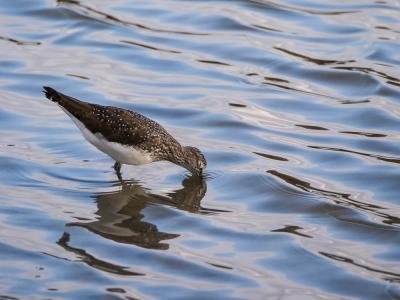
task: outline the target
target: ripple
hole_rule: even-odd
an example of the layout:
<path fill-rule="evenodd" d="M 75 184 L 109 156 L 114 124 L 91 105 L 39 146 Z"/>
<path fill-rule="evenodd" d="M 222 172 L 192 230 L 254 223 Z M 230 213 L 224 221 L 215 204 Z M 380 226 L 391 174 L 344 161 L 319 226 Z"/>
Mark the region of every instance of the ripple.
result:
<path fill-rule="evenodd" d="M 1 1 L 0 64 L 0 240 L 0 299 L 276 299 L 335 299 L 339 298 L 382 299 L 399 297 L 398 246 L 400 241 L 399 174 L 399 89 L 398 22 L 399 6 L 394 0 L 361 2 L 292 0 L 218 1 L 113 1 L 60 0 L 54 1 Z M 76 127 L 58 107 L 44 98 L 40 90 L 43 85 L 53 86 L 79 99 L 136 110 L 158 121 L 182 144 L 199 147 L 206 155 L 208 166 L 203 178 L 195 178 L 183 169 L 168 162 L 159 162 L 145 166 L 124 166 L 119 177 L 112 168 L 113 161 L 86 142 Z"/>

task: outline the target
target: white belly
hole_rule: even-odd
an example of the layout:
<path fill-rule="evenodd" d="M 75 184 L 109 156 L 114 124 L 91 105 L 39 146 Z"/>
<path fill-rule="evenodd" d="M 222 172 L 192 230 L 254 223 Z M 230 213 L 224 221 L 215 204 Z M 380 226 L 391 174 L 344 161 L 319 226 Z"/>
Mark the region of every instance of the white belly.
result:
<path fill-rule="evenodd" d="M 94 134 L 87 129 L 84 124 L 67 111 L 62 107 L 60 106 L 74 122 L 80 130 L 87 141 L 103 152 L 107 154 L 111 157 L 116 161 L 122 164 L 138 165 L 145 164 L 152 162 L 151 156 L 146 152 L 142 150 L 129 146 L 107 141 L 102 134 L 98 133 Z"/>

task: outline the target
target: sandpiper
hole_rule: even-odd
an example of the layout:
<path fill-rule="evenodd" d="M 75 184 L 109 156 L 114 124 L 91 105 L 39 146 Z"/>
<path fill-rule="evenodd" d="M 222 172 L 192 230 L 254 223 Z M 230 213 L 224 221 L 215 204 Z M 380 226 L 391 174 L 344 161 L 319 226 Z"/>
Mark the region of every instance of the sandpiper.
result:
<path fill-rule="evenodd" d="M 145 164 L 157 161 L 166 160 L 185 168 L 195 175 L 202 176 L 207 164 L 203 155 L 198 148 L 187 146 L 181 146 L 179 142 L 174 138 L 158 123 L 136 112 L 120 108 L 109 106 L 104 106 L 79 100 L 63 94 L 49 87 L 44 86 L 44 93 L 48 99 L 58 104 L 72 120 L 80 130 L 87 141 L 114 159 L 115 163 L 114 168 L 119 173 L 122 164 L 137 165 Z"/>

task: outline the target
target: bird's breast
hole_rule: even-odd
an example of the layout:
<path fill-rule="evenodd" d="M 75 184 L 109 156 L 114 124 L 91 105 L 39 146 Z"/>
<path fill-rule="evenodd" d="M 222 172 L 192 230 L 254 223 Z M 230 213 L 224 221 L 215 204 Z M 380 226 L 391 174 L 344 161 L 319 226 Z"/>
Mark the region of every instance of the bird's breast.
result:
<path fill-rule="evenodd" d="M 105 139 L 102 135 L 98 133 L 94 135 L 95 139 L 90 142 L 100 150 L 104 152 L 110 156 L 115 160 L 123 164 L 136 165 L 140 165 L 150 163 L 154 160 L 151 157 L 146 151 L 136 148 L 132 146 L 124 145 L 114 142 L 110 142 Z"/>

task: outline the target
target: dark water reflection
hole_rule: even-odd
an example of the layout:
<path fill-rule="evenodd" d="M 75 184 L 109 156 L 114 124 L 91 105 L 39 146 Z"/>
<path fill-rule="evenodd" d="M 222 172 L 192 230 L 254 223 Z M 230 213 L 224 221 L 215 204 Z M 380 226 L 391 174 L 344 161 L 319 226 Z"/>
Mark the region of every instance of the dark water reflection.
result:
<path fill-rule="evenodd" d="M 292 1 L 183 1 L 20 0 L 0 2 L 0 299 L 400 299 L 400 140 L 399 3 L 395 1 Z M 203 182 L 189 176 L 182 169 L 165 162 L 139 167 L 125 166 L 119 179 L 112 169 L 112 161 L 85 142 L 69 119 L 40 93 L 42 85 L 49 85 L 76 97 L 103 104 L 134 109 L 160 122 L 183 143 L 201 148 L 205 153 L 209 167 L 207 177 Z"/>
<path fill-rule="evenodd" d="M 76 222 L 67 224 L 67 226 L 81 226 L 103 237 L 119 243 L 126 243 L 146 248 L 162 250 L 167 250 L 170 244 L 161 242 L 163 241 L 179 237 L 179 234 L 160 232 L 156 225 L 142 220 L 145 215 L 141 212 L 146 206 L 155 204 L 172 206 L 180 210 L 184 210 L 193 213 L 207 213 L 207 209 L 201 208 L 200 203 L 207 190 L 205 181 L 192 176 L 184 179 L 182 183 L 183 188 L 169 193 L 166 196 L 154 194 L 142 187 L 140 183 L 133 180 L 125 181 L 121 179 L 121 190 L 114 192 L 99 194 L 95 196 L 98 209 L 96 213 L 99 217 L 96 221 L 87 223 L 85 222 Z"/>

